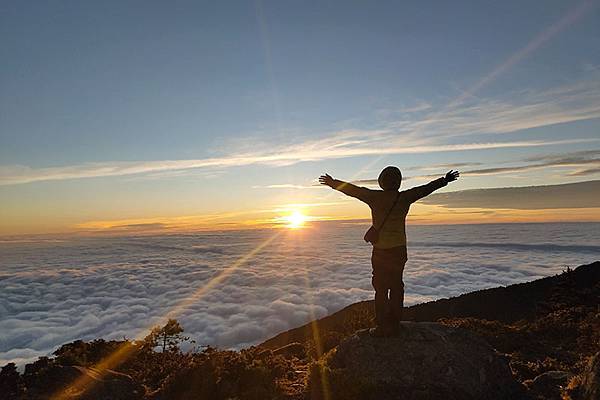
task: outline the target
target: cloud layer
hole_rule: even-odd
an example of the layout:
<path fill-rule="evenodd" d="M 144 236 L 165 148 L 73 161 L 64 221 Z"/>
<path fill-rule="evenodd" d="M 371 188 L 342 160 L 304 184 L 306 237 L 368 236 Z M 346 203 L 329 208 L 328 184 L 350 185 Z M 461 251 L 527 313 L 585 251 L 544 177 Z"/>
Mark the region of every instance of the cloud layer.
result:
<path fill-rule="evenodd" d="M 12 360 L 23 362 L 52 351 L 60 344 L 77 339 L 136 337 L 168 315 L 179 319 L 189 335 L 199 343 L 228 347 L 239 347 L 259 342 L 279 332 L 333 312 L 353 302 L 371 298 L 369 248 L 361 240 L 366 224 L 318 223 L 317 228 L 285 232 L 240 265 L 240 258 L 248 254 L 274 233 L 270 230 L 178 235 L 72 239 L 65 241 L 1 242 L 0 261 L 3 267 L 0 273 L 0 364 Z M 599 224 L 534 224 L 528 225 L 446 226 L 409 227 L 410 259 L 406 269 L 407 303 L 413 303 L 487 287 L 524 281 L 558 272 L 565 265 L 574 266 L 591 260 L 600 250 L 593 233 Z M 218 283 L 203 292 L 210 281 Z"/>

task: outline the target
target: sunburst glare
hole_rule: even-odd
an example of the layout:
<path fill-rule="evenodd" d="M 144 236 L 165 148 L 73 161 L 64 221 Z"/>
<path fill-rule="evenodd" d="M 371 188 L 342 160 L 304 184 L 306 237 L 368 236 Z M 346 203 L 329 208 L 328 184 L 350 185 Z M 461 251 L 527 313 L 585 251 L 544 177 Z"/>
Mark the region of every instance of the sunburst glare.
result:
<path fill-rule="evenodd" d="M 287 224 L 285 225 L 289 228 L 295 229 L 300 228 L 305 224 L 308 219 L 306 215 L 304 215 L 301 211 L 297 210 L 295 210 L 289 215 L 284 217 L 283 219 Z"/>

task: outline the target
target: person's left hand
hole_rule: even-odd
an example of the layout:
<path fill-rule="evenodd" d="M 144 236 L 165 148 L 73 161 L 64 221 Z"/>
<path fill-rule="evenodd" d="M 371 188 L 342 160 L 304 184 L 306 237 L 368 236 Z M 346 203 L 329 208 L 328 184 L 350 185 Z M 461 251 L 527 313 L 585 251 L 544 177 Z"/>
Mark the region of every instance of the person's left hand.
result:
<path fill-rule="evenodd" d="M 327 174 L 325 174 L 319 177 L 319 183 L 325 185 L 332 187 L 334 179 L 329 175 Z"/>
<path fill-rule="evenodd" d="M 446 183 L 447 182 L 451 182 L 457 180 L 460 175 L 458 171 L 456 171 L 450 170 L 445 176 Z"/>

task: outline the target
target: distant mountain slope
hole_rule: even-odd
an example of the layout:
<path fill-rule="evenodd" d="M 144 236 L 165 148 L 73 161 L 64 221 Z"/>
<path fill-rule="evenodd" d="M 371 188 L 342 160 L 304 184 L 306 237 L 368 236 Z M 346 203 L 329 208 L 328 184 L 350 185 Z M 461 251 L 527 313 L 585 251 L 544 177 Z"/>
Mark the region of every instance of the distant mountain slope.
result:
<path fill-rule="evenodd" d="M 600 260 L 590 264 L 580 266 L 569 272 L 525 283 L 477 291 L 446 299 L 442 299 L 412 306 L 406 309 L 405 319 L 416 321 L 435 321 L 441 318 L 460 318 L 469 317 L 486 320 L 493 320 L 509 323 L 524 319 L 530 319 L 547 311 L 560 295 L 561 304 L 569 303 L 569 296 L 572 295 L 574 303 L 581 305 L 600 305 L 600 297 L 591 289 L 600 283 Z M 260 347 L 275 349 L 293 342 L 304 343 L 313 339 L 314 332 L 319 332 L 320 338 L 325 338 L 331 333 L 346 335 L 358 329 L 367 327 L 365 321 L 371 321 L 373 306 L 372 301 L 363 301 L 349 306 L 331 315 L 285 332 L 263 342 Z"/>

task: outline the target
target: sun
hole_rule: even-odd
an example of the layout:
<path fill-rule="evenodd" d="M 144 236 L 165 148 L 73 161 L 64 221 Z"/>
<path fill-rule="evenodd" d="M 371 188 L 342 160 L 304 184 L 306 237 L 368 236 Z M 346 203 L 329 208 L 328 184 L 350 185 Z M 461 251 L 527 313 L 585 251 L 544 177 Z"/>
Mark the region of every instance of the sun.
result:
<path fill-rule="evenodd" d="M 298 228 L 302 227 L 307 220 L 307 217 L 301 212 L 297 210 L 295 210 L 289 215 L 285 217 L 284 218 L 284 219 L 287 223 L 287 227 L 292 228 Z"/>

